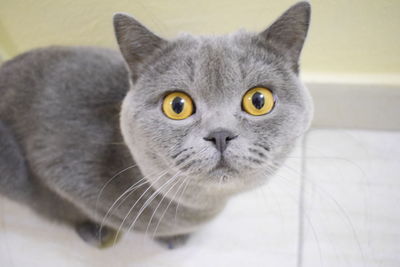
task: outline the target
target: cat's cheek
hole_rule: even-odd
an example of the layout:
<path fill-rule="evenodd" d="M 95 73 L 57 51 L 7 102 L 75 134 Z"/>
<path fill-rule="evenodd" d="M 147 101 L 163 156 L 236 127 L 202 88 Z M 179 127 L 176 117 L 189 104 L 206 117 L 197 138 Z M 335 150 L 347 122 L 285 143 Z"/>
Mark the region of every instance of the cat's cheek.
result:
<path fill-rule="evenodd" d="M 131 114 L 127 108 L 123 105 L 121 110 L 120 119 L 120 126 L 123 138 L 126 143 L 129 146 L 133 144 L 130 144 L 131 137 L 134 136 L 134 135 L 132 131 L 133 125 L 131 125 L 132 121 L 129 119 L 131 116 Z"/>
<path fill-rule="evenodd" d="M 126 143 L 132 155 L 134 155 L 136 151 L 140 151 L 144 148 L 146 143 L 144 142 L 143 137 L 145 136 L 139 122 L 141 118 L 137 116 L 141 116 L 134 108 L 136 104 L 132 101 L 133 95 L 132 91 L 129 91 L 123 102 L 121 107 L 120 118 L 120 127 L 124 142 Z"/>

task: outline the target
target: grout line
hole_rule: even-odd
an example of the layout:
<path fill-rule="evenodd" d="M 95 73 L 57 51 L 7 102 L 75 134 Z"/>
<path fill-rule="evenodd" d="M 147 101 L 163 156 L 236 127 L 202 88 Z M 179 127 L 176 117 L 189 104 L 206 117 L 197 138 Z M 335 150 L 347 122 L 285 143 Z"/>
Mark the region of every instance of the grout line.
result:
<path fill-rule="evenodd" d="M 300 174 L 301 172 L 300 183 L 299 191 L 298 216 L 298 234 L 297 255 L 297 267 L 302 267 L 303 265 L 304 242 L 304 220 L 305 200 L 304 202 L 306 171 L 306 149 L 308 138 L 310 131 L 307 132 L 303 137 L 301 145 L 301 167 Z"/>

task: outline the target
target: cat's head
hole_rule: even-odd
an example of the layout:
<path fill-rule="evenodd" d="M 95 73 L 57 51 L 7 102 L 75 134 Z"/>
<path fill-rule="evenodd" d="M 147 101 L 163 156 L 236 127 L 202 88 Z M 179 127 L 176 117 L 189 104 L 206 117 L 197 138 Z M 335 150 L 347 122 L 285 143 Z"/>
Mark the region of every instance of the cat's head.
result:
<path fill-rule="evenodd" d="M 131 17 L 121 14 L 115 15 L 114 20 L 117 39 L 122 53 L 129 67 L 132 85 L 123 103 L 121 115 L 121 126 L 124 138 L 134 158 L 150 180 L 160 176 L 148 174 L 153 170 L 168 169 L 171 174 L 178 174 L 187 177 L 198 183 L 211 186 L 222 183 L 227 192 L 239 191 L 262 183 L 283 161 L 294 145 L 297 138 L 303 134 L 309 126 L 312 115 L 312 103 L 307 90 L 299 79 L 298 61 L 308 29 L 310 14 L 310 5 L 305 1 L 291 7 L 283 15 L 264 31 L 258 34 L 241 31 L 227 36 L 199 37 L 188 35 L 183 35 L 173 40 L 165 40 L 154 34 Z"/>

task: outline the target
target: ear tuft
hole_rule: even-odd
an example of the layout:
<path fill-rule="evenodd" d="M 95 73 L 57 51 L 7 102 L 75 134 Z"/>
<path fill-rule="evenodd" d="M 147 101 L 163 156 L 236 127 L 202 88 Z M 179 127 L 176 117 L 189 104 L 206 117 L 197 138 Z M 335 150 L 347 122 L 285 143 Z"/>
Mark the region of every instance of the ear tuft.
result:
<path fill-rule="evenodd" d="M 310 22 L 311 8 L 310 4 L 307 2 L 299 2 L 291 7 L 276 20 L 273 24 L 260 34 L 260 35 L 267 43 L 279 51 L 288 56 L 292 63 L 295 71 L 297 74 L 298 63 L 301 51 L 306 38 Z"/>
<path fill-rule="evenodd" d="M 131 16 L 121 13 L 116 13 L 113 18 L 114 27 L 117 41 L 119 45 L 122 54 L 128 64 L 133 79 L 137 78 L 139 66 L 151 55 L 157 50 L 164 46 L 168 42 L 153 33 Z"/>

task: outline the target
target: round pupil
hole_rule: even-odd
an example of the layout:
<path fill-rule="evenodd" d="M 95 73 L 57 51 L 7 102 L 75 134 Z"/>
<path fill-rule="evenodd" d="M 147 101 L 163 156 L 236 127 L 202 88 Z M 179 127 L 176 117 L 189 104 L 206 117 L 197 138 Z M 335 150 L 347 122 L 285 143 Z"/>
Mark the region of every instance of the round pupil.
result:
<path fill-rule="evenodd" d="M 172 108 L 174 112 L 178 114 L 182 112 L 184 105 L 185 100 L 180 97 L 175 97 L 173 101 L 172 102 Z"/>
<path fill-rule="evenodd" d="M 255 92 L 257 93 L 253 94 L 252 98 L 252 102 L 255 108 L 256 107 L 257 109 L 261 109 L 264 105 L 265 103 L 264 99 L 264 95 L 258 92 Z"/>

